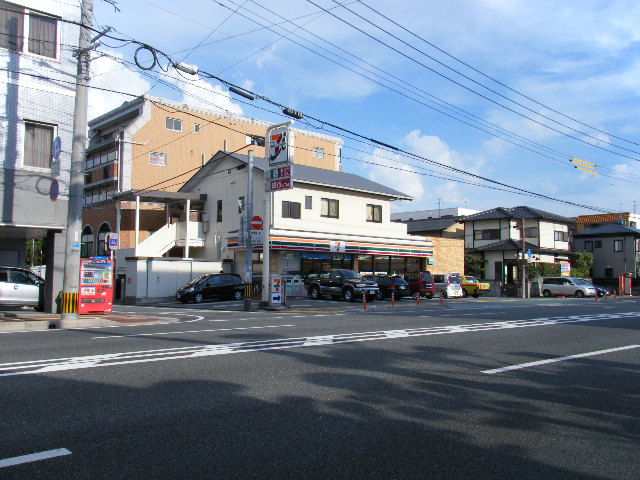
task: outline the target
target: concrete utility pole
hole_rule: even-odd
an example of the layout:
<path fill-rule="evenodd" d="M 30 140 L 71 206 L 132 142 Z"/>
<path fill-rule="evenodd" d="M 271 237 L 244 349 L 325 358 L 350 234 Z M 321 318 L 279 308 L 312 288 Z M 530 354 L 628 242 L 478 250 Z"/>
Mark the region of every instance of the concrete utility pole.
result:
<path fill-rule="evenodd" d="M 526 285 L 527 287 L 526 271 L 525 248 L 526 248 L 525 237 L 525 220 L 526 219 L 522 218 L 521 229 L 522 254 L 522 298 L 527 298 Z"/>
<path fill-rule="evenodd" d="M 76 88 L 70 178 L 65 250 L 65 256 L 62 301 L 62 314 L 59 326 L 64 326 L 64 322 L 77 320 L 78 310 L 79 273 L 83 199 L 84 175 L 83 176 L 86 145 L 87 113 L 87 89 L 90 57 L 89 50 L 91 43 L 90 30 L 82 26 L 80 27 L 76 83 Z M 81 24 L 90 28 L 92 23 L 93 9 L 93 0 L 82 0 L 81 11 Z"/>
<path fill-rule="evenodd" d="M 253 291 L 252 287 L 253 267 L 252 269 L 253 253 L 253 249 L 251 235 L 251 222 L 253 215 L 253 172 L 254 154 L 253 150 L 248 150 L 248 174 L 247 195 L 245 205 L 245 226 L 244 230 L 245 252 L 245 286 L 244 311 L 251 311 L 252 295 Z"/>

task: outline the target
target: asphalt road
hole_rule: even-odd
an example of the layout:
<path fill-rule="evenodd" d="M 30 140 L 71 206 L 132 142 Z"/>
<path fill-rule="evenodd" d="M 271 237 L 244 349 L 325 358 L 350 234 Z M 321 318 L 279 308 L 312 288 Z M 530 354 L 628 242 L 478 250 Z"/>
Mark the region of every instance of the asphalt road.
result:
<path fill-rule="evenodd" d="M 0 479 L 190 478 L 513 479 L 638 479 L 640 468 L 640 327 L 639 300 L 598 301 L 586 299 L 468 299 L 421 302 L 376 302 L 365 312 L 360 304 L 302 299 L 286 312 L 238 312 L 241 302 L 143 307 L 120 306 L 117 310 L 179 320 L 157 325 L 0 333 Z"/>

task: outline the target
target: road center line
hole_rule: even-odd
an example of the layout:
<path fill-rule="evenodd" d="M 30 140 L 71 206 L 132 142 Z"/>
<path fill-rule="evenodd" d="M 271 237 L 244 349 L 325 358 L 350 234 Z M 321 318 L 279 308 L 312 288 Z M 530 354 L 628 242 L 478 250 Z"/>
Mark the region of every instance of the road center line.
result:
<path fill-rule="evenodd" d="M 147 333 L 133 334 L 117 335 L 93 337 L 91 339 L 109 339 L 127 337 L 135 337 L 156 336 L 178 334 L 212 332 L 243 330 L 262 329 L 271 328 L 294 327 L 295 325 L 288 324 L 286 325 L 272 325 L 264 326 L 244 327 L 226 328 L 210 329 L 192 330 L 184 331 L 162 332 Z"/>
<path fill-rule="evenodd" d="M 581 358 L 609 353 L 631 349 L 640 348 L 640 345 L 631 345 L 627 346 L 603 350 L 584 353 L 538 361 L 531 362 L 520 364 L 494 369 L 482 371 L 482 373 L 489 374 L 494 374 L 514 370 L 532 367 L 547 364 L 571 360 Z"/>
<path fill-rule="evenodd" d="M 60 456 L 70 455 L 72 452 L 65 448 L 56 449 L 15 457 L 0 460 L 0 468 L 3 468 L 17 465 L 27 463 L 48 459 L 53 458 Z"/>

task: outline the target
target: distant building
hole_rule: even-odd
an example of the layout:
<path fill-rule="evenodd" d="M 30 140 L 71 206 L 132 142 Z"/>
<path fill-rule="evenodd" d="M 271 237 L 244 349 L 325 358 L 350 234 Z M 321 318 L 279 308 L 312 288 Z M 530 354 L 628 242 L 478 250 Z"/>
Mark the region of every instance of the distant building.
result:
<path fill-rule="evenodd" d="M 631 273 L 635 276 L 640 275 L 640 229 L 614 222 L 577 233 L 574 237 L 574 249 L 578 251 L 583 250 L 592 252 L 594 256 L 594 262 L 591 268 L 591 275 L 595 282 L 606 284 L 615 285 L 619 274 Z"/>
<path fill-rule="evenodd" d="M 447 208 L 415 211 L 392 213 L 391 218 L 392 221 L 406 221 L 427 219 L 436 218 L 459 218 L 459 217 L 477 213 L 480 211 L 472 209 L 455 207 L 456 208 Z"/>
<path fill-rule="evenodd" d="M 633 228 L 640 226 L 640 214 L 628 212 L 620 212 L 618 213 L 595 214 L 591 215 L 583 215 L 576 217 L 576 231 L 580 233 L 604 225 L 609 224 L 613 222 L 617 222 L 622 225 L 629 226 Z"/>
<path fill-rule="evenodd" d="M 464 223 L 457 219 L 460 217 L 445 217 L 403 221 L 407 226 L 407 234 L 429 237 L 433 244 L 434 252 L 437 252 L 437 256 L 429 269 L 433 273 L 441 273 L 464 272 L 464 255 L 465 251 L 464 240 Z"/>
<path fill-rule="evenodd" d="M 46 264 L 45 311 L 53 311 L 55 295 L 62 290 L 64 254 L 64 238 L 67 219 L 68 190 L 71 152 L 77 62 L 73 55 L 73 46 L 78 44 L 79 26 L 61 20 L 80 21 L 80 2 L 65 2 L 50 0 L 26 0 L 10 3 L 0 2 L 0 61 L 3 67 L 5 80 L 0 83 L 0 133 L 2 140 L 0 147 L 0 265 L 26 266 L 26 242 L 31 239 L 46 238 Z M 60 138 L 61 153 L 57 162 L 52 162 L 55 138 Z M 53 179 L 59 184 L 59 196 L 54 202 L 50 196 Z"/>

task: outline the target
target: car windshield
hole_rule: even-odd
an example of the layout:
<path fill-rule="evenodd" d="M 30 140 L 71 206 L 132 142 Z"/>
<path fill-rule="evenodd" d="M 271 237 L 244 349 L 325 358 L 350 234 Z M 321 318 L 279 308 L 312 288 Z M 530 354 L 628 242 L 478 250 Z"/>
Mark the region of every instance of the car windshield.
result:
<path fill-rule="evenodd" d="M 392 284 L 400 285 L 404 285 L 408 283 L 403 279 L 399 277 L 392 277 L 390 280 Z"/>
<path fill-rule="evenodd" d="M 574 279 L 575 283 L 579 285 L 583 285 L 592 286 L 592 283 L 582 279 Z"/>
<path fill-rule="evenodd" d="M 450 277 L 449 279 L 449 283 L 452 284 L 460 284 L 460 279 L 457 277 Z"/>
<path fill-rule="evenodd" d="M 466 281 L 470 283 L 479 283 L 479 282 L 475 277 L 471 276 L 466 276 Z"/>
<path fill-rule="evenodd" d="M 201 275 L 195 278 L 188 283 L 182 288 L 192 286 L 200 283 L 209 278 L 210 278 L 210 275 L 206 274 L 205 275 Z"/>

